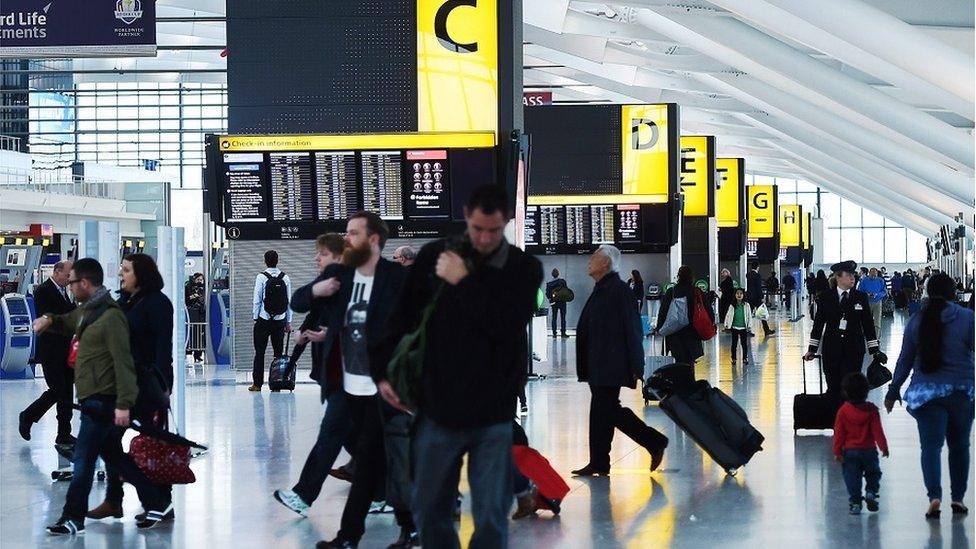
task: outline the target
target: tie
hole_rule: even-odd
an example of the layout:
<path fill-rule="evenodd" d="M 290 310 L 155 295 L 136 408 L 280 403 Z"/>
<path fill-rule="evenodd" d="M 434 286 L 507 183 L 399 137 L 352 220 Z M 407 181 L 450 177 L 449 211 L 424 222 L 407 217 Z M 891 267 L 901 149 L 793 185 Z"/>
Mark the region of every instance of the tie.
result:
<path fill-rule="evenodd" d="M 65 301 L 70 303 L 70 300 L 67 293 L 65 288 L 61 287 L 63 288 L 60 288 L 61 293 Z"/>
<path fill-rule="evenodd" d="M 844 291 L 841 298 L 840 302 L 840 306 L 843 311 L 846 307 L 847 302 L 848 300 L 848 292 Z"/>

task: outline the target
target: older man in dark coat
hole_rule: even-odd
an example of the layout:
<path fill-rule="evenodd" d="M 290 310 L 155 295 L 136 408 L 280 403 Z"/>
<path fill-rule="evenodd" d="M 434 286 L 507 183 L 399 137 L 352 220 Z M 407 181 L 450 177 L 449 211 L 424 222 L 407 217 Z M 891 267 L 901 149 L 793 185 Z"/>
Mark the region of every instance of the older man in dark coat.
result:
<path fill-rule="evenodd" d="M 651 470 L 655 470 L 661 463 L 668 440 L 665 436 L 647 425 L 631 410 L 620 405 L 619 396 L 621 387 L 636 388 L 636 380 L 643 374 L 644 356 L 642 344 L 642 329 L 638 311 L 633 305 L 633 293 L 617 274 L 621 252 L 613 246 L 603 245 L 591 256 L 587 272 L 596 282 L 593 292 L 587 300 L 577 325 L 577 372 L 579 381 L 590 383 L 591 401 L 589 420 L 589 464 L 571 473 L 580 476 L 607 475 L 610 469 L 610 450 L 615 427 L 619 429 L 651 453 Z"/>

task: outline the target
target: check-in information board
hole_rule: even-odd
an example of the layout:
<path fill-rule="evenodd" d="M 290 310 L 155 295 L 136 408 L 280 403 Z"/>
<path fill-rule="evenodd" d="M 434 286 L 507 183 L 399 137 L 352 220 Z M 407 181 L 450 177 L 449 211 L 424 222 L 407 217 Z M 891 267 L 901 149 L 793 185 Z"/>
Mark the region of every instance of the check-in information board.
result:
<path fill-rule="evenodd" d="M 348 217 L 360 210 L 375 212 L 390 225 L 392 235 L 400 237 L 441 236 L 451 224 L 463 223 L 463 206 L 474 187 L 495 182 L 494 135 L 489 133 L 461 133 L 457 134 L 407 134 L 334 136 L 208 136 L 208 191 L 215 194 L 210 201 L 214 221 L 226 227 L 229 239 L 313 238 L 325 230 L 343 230 Z"/>

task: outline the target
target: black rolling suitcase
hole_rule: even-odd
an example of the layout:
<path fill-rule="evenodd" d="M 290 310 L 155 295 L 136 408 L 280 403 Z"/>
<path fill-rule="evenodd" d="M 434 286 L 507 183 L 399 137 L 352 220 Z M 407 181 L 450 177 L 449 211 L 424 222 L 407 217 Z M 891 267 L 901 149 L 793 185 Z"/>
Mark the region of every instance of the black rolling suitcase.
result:
<path fill-rule="evenodd" d="M 716 462 L 730 475 L 734 476 L 739 468 L 748 463 L 754 454 L 762 449 L 763 435 L 751 425 L 745 412 L 736 402 L 719 389 L 713 387 L 705 380 L 698 380 L 685 391 L 680 391 L 665 397 L 660 404 L 660 408 Z"/>
<path fill-rule="evenodd" d="M 842 403 L 838 397 L 830 394 L 824 393 L 822 365 L 822 357 L 818 355 L 818 377 L 820 390 L 819 394 L 807 393 L 806 364 L 802 364 L 803 378 L 803 393 L 794 396 L 793 409 L 795 434 L 800 429 L 816 430 L 833 429 L 837 411 Z"/>
<path fill-rule="evenodd" d="M 290 332 L 287 337 L 286 343 L 283 355 L 275 357 L 272 361 L 269 372 L 268 384 L 270 391 L 277 392 L 283 390 L 294 391 L 296 384 L 296 370 L 295 366 L 292 362 L 288 349 L 290 345 Z"/>

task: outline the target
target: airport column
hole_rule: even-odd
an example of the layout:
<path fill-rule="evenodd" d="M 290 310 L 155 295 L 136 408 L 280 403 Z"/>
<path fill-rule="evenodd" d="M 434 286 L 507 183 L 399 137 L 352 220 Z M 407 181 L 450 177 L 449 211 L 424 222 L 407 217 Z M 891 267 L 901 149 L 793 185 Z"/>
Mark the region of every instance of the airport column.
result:
<path fill-rule="evenodd" d="M 172 337 L 174 381 L 172 390 L 171 407 L 175 416 L 176 428 L 179 432 L 185 432 L 185 391 L 186 331 L 187 327 L 184 290 L 186 249 L 184 243 L 184 229 L 180 227 L 159 226 L 157 230 L 157 264 L 164 282 L 163 292 L 171 301 L 173 308 L 173 333 Z"/>
<path fill-rule="evenodd" d="M 715 214 L 715 187 L 716 169 L 715 138 L 711 136 L 681 136 L 680 186 L 683 197 L 683 209 L 681 233 L 681 263 L 692 267 L 696 279 L 707 279 L 710 289 L 716 289 L 718 285 L 718 232 Z"/>
<path fill-rule="evenodd" d="M 94 258 L 101 264 L 105 273 L 104 286 L 112 292 L 119 290 L 119 283 L 118 270 L 121 263 L 121 244 L 119 223 L 114 221 L 80 221 L 79 225 L 78 242 L 78 258 Z"/>

